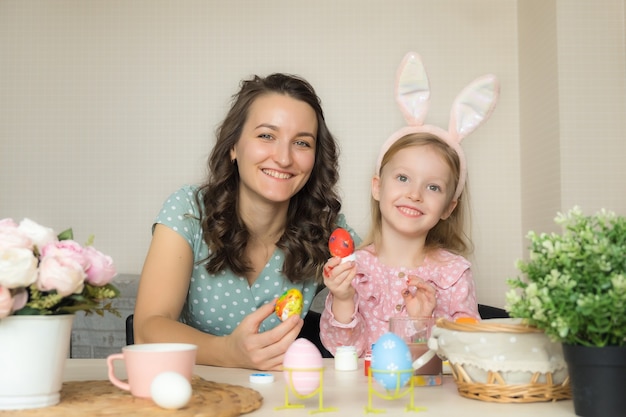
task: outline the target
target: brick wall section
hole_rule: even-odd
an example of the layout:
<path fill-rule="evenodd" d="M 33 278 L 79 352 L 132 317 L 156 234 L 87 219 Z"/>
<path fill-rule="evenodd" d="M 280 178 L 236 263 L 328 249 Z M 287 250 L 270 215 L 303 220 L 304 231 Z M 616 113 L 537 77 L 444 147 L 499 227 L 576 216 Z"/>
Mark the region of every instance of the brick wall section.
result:
<path fill-rule="evenodd" d="M 121 274 L 114 278 L 114 284 L 119 288 L 121 296 L 112 301 L 113 306 L 120 312 L 120 318 L 107 312 L 103 317 L 96 314 L 86 315 L 80 311 L 75 318 L 72 332 L 70 356 L 74 358 L 106 358 L 109 354 L 121 352 L 121 348 L 126 345 L 125 321 L 127 316 L 133 313 L 137 291 L 139 275 L 135 274 Z M 324 309 L 324 302 L 327 290 L 323 290 L 314 300 L 311 309 L 320 312 Z"/>
<path fill-rule="evenodd" d="M 73 325 L 70 356 L 74 358 L 104 358 L 110 354 L 121 352 L 121 348 L 126 345 L 125 326 L 126 317 L 133 313 L 138 283 L 139 275 L 131 274 L 121 274 L 114 278 L 113 282 L 120 291 L 120 296 L 112 301 L 113 306 L 120 312 L 120 318 L 108 312 L 103 317 L 96 314 L 86 315 L 82 312 L 77 313 Z"/>

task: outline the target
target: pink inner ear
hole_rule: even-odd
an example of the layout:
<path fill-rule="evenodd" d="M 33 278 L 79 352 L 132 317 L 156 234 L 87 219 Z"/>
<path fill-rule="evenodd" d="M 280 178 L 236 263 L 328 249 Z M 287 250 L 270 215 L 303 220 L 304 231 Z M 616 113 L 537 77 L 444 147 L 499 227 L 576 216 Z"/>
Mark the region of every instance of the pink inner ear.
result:
<path fill-rule="evenodd" d="M 474 131 L 489 118 L 495 107 L 499 94 L 499 85 L 498 81 L 494 75 L 488 74 L 473 81 L 459 93 L 454 102 L 451 111 L 449 129 L 450 133 L 458 138 L 459 142 Z"/>
<path fill-rule="evenodd" d="M 396 100 L 405 119 L 408 125 L 414 126 L 423 124 L 429 108 L 430 98 L 429 80 L 424 66 L 419 55 L 413 52 L 410 52 L 405 55 L 398 70 L 396 78 Z"/>

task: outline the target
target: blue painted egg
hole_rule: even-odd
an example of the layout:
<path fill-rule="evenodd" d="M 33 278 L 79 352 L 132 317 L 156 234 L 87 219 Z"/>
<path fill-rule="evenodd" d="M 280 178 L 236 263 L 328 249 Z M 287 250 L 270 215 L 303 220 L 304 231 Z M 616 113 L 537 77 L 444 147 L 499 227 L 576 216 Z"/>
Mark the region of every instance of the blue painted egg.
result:
<path fill-rule="evenodd" d="M 405 385 L 410 379 L 413 373 L 411 353 L 407 345 L 398 335 L 390 332 L 384 334 L 376 341 L 372 351 L 371 368 L 374 379 L 385 389 L 389 391 L 399 389 Z"/>

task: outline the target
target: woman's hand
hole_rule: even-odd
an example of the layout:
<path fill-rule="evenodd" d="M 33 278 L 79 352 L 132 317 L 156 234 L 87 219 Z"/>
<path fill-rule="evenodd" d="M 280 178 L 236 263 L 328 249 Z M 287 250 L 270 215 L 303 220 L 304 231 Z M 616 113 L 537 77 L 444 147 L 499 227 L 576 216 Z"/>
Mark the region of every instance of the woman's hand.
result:
<path fill-rule="evenodd" d="M 408 315 L 412 317 L 431 317 L 436 306 L 436 290 L 434 287 L 417 276 L 413 275 L 409 275 L 407 282 L 407 288 L 403 291 L 402 295 L 405 301 Z"/>
<path fill-rule="evenodd" d="M 229 336 L 223 336 L 227 345 L 223 354 L 228 356 L 231 366 L 260 370 L 281 371 L 285 352 L 297 337 L 303 325 L 303 320 L 297 315 L 293 315 L 273 329 L 259 333 L 261 322 L 274 313 L 275 303 L 267 303 L 243 319 L 239 326 Z"/>

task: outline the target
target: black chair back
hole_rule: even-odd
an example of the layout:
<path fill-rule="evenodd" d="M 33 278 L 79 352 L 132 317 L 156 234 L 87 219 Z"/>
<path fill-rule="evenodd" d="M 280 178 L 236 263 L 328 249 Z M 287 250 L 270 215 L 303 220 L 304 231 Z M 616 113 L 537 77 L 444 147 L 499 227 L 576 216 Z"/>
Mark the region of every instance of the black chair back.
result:
<path fill-rule="evenodd" d="M 134 344 L 134 337 L 133 318 L 133 314 L 130 314 L 126 319 L 125 329 L 126 331 L 126 345 L 130 345 Z"/>
<path fill-rule="evenodd" d="M 480 315 L 482 319 L 503 318 L 508 318 L 510 317 L 507 311 L 504 309 L 482 304 L 478 304 L 478 310 Z"/>

